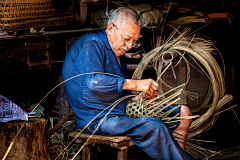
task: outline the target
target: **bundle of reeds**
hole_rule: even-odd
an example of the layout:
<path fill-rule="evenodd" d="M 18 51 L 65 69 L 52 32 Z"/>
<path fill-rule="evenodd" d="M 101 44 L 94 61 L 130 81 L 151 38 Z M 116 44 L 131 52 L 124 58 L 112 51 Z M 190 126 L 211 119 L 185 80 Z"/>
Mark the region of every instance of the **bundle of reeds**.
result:
<path fill-rule="evenodd" d="M 201 70 L 200 72 L 206 75 L 210 81 L 209 91 L 204 102 L 199 108 L 196 108 L 192 111 L 195 112 L 204 108 L 209 108 L 206 112 L 198 118 L 193 121 L 190 127 L 188 137 L 189 139 L 203 132 L 212 127 L 217 118 L 220 111 L 222 107 L 233 99 L 232 95 L 224 95 L 225 87 L 224 80 L 224 76 L 217 62 L 212 55 L 216 50 L 218 51 L 212 42 L 203 38 L 195 37 L 194 32 L 190 33 L 190 29 L 186 28 L 181 32 L 179 31 L 180 27 L 174 28 L 174 30 L 166 41 L 162 45 L 155 48 L 148 53 L 144 56 L 133 74 L 132 79 L 141 79 L 143 73 L 146 67 L 150 64 L 152 64 L 158 76 L 162 72 L 161 70 L 163 67 L 163 57 L 166 53 L 168 54 L 173 52 L 178 54 L 180 58 L 174 67 L 178 65 L 183 59 L 186 63 L 187 69 L 187 79 L 184 88 L 187 85 L 190 78 L 190 64 L 185 56 L 187 56 L 194 60 Z M 190 153 L 192 150 L 192 156 L 199 158 L 203 157 L 207 157 L 216 152 L 214 151 L 210 151 L 197 146 L 193 143 L 188 142 L 186 150 Z M 192 92 L 186 91 L 182 91 L 187 97 L 192 99 L 197 98 L 197 94 Z M 173 88 L 165 82 L 161 77 L 159 79 L 162 84 L 171 89 Z M 198 149 L 194 152 L 193 148 Z M 137 92 L 133 92 L 134 94 L 138 94 Z M 210 102 L 211 98 L 213 100 Z"/>
<path fill-rule="evenodd" d="M 187 74 L 186 86 L 190 78 L 189 62 L 187 61 L 186 54 L 192 58 L 196 62 L 202 63 L 200 64 L 206 68 L 201 68 L 203 73 L 208 77 L 211 83 L 213 91 L 213 100 L 209 109 L 206 113 L 194 121 L 193 122 L 190 128 L 191 134 L 190 132 L 190 137 L 194 136 L 201 132 L 202 125 L 207 126 L 205 122 L 212 118 L 211 115 L 219 111 L 223 105 L 232 100 L 232 95 L 224 95 L 225 88 L 224 85 L 224 77 L 220 68 L 218 64 L 214 58 L 210 53 L 214 51 L 213 44 L 211 41 L 199 38 L 195 38 L 195 35 L 189 34 L 190 30 L 189 28 L 184 29 L 180 34 L 179 29 L 180 28 L 176 28 L 172 33 L 163 45 L 154 49 L 148 53 L 143 58 L 139 64 L 132 77 L 132 79 L 140 79 L 147 65 L 150 63 L 154 66 L 157 75 L 162 72 L 158 70 L 159 61 L 164 54 L 168 51 L 175 51 L 181 57 L 179 61 L 184 59 L 187 64 L 188 71 Z M 195 98 L 196 94 L 187 91 L 183 91 L 185 95 L 191 98 Z M 210 93 L 203 105 L 208 105 L 211 97 Z M 160 78 L 158 79 L 165 85 L 170 88 L 173 88 L 167 84 Z"/>

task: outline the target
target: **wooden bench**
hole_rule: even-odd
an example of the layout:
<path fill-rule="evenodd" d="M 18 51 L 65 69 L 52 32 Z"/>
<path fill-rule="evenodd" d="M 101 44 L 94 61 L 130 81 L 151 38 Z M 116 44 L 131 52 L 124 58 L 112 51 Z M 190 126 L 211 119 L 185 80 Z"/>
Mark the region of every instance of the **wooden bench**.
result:
<path fill-rule="evenodd" d="M 93 135 L 86 145 L 84 147 L 82 151 L 82 160 L 90 160 L 90 145 L 93 144 L 103 144 L 108 145 L 112 147 L 118 148 L 118 151 L 117 160 L 127 160 L 127 152 L 128 146 L 136 145 L 134 143 L 134 142 L 131 137 L 123 136 L 109 136 Z M 78 132 L 68 133 L 69 138 L 70 137 L 78 137 L 75 139 L 75 143 L 83 143 L 87 141 L 87 140 L 91 135 L 82 133 L 78 135 Z"/>

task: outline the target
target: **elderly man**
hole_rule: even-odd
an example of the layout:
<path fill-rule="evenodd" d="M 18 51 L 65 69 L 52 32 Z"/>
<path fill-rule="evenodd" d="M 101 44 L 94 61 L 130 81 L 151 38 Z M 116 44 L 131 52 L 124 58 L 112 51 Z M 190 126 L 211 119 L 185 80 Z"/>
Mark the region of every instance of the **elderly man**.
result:
<path fill-rule="evenodd" d="M 140 18 L 136 12 L 129 8 L 121 7 L 113 12 L 108 22 L 107 28 L 99 33 L 95 33 L 87 34 L 78 39 L 70 48 L 65 58 L 63 66 L 63 80 L 67 79 L 80 74 L 84 74 L 67 82 L 66 81 L 65 86 L 70 104 L 75 113 L 76 128 L 83 128 L 97 115 L 103 110 L 110 105 L 121 98 L 129 94 L 131 90 L 141 91 L 153 97 L 160 94 L 157 93 L 158 84 L 153 79 L 136 80 L 128 79 L 124 54 L 126 52 L 133 47 L 135 47 L 140 34 L 141 24 Z M 174 131 L 178 133 L 174 136 L 181 137 L 175 140 L 161 120 L 151 117 L 143 117 L 139 119 L 129 118 L 126 114 L 126 105 L 129 99 L 125 99 L 118 104 L 108 115 L 103 121 L 96 133 L 99 134 L 116 136 L 123 135 L 132 137 L 136 145 L 149 155 L 152 158 L 156 160 L 161 159 L 193 159 L 190 155 L 185 152 L 185 140 L 187 136 L 188 129 L 192 120 L 183 120 Z M 101 119 L 106 115 L 107 111 L 103 111 L 87 128 L 88 133 L 93 133 Z M 180 116 L 185 116 L 192 115 L 187 106 L 182 106 L 177 112 L 180 112 Z"/>

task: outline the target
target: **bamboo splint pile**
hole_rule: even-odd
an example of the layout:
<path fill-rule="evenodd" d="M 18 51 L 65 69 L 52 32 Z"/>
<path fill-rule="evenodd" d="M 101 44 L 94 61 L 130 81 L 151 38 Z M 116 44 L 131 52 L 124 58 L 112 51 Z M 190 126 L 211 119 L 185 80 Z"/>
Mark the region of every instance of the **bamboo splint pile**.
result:
<path fill-rule="evenodd" d="M 173 31 L 169 37 L 162 46 L 157 47 L 148 53 L 144 56 L 133 74 L 132 79 L 141 79 L 143 73 L 148 64 L 152 64 L 158 76 L 161 72 L 160 67 L 162 70 L 162 61 L 165 54 L 173 52 L 179 54 L 179 62 L 175 66 L 179 64 L 182 59 L 186 62 L 187 70 L 187 79 L 184 86 L 185 88 L 190 78 L 190 74 L 189 63 L 187 60 L 186 55 L 195 61 L 197 65 L 201 68 L 201 72 L 207 76 L 210 81 L 210 85 L 209 90 L 204 102 L 199 108 L 208 108 L 207 112 L 202 115 L 198 118 L 193 121 L 190 127 L 188 137 L 189 139 L 203 132 L 212 127 L 215 122 L 222 107 L 233 99 L 232 95 L 225 95 L 224 90 L 225 92 L 224 76 L 218 64 L 214 58 L 211 54 L 216 50 L 214 47 L 213 42 L 200 38 L 196 38 L 194 33 L 190 33 L 190 28 L 185 28 L 181 33 L 179 30 L 180 27 Z M 204 158 L 216 153 L 216 151 L 213 151 L 202 148 L 189 141 L 188 142 L 186 147 L 186 151 L 196 158 Z M 197 98 L 196 93 L 185 91 L 182 92 L 189 98 Z M 166 83 L 160 78 L 161 83 L 171 89 L 173 88 Z M 212 97 L 212 103 L 210 101 Z M 133 93 L 137 94 L 136 92 Z"/>

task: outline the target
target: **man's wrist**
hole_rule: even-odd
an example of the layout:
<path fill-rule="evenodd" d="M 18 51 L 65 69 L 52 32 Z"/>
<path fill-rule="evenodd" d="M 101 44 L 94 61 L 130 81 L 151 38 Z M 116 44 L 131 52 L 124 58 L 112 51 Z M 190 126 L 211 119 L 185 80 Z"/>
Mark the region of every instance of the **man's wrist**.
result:
<path fill-rule="evenodd" d="M 123 89 L 126 90 L 136 90 L 137 88 L 137 86 L 138 80 L 126 79 L 125 80 L 125 84 L 124 82 Z"/>

